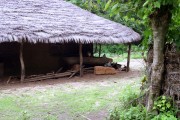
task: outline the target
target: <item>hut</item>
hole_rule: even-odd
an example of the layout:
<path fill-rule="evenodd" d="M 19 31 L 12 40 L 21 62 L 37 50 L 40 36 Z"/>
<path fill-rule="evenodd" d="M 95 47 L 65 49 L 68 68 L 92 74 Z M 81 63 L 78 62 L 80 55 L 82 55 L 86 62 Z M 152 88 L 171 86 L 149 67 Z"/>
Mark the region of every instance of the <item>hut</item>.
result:
<path fill-rule="evenodd" d="M 10 63 L 16 66 L 21 66 L 21 79 L 24 79 L 25 72 L 25 68 L 30 68 L 35 71 L 41 63 L 44 67 L 53 68 L 59 64 L 59 59 L 64 55 L 79 56 L 80 68 L 80 74 L 82 75 L 83 56 L 88 52 L 92 53 L 92 46 L 94 43 L 105 44 L 112 44 L 116 43 L 121 44 L 129 44 L 129 50 L 131 43 L 140 41 L 141 36 L 130 28 L 98 16 L 80 8 L 70 3 L 63 0 L 2 0 L 0 3 L 0 43 L 0 67 L 8 66 L 13 69 L 12 65 Z M 62 56 L 56 57 L 61 53 Z M 33 62 L 35 61 L 39 61 L 38 63 Z M 14 67 L 15 70 L 18 67 Z"/>

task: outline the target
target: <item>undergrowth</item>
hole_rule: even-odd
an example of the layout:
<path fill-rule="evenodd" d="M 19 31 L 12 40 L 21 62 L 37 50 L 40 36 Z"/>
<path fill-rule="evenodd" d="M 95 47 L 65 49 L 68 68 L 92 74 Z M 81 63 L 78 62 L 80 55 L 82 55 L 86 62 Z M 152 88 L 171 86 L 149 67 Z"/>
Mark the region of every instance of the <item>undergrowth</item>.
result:
<path fill-rule="evenodd" d="M 154 102 L 153 110 L 150 112 L 147 111 L 145 106 L 139 101 L 141 101 L 142 93 L 144 93 L 139 91 L 141 90 L 137 90 L 132 87 L 133 86 L 129 86 L 125 88 L 122 93 L 119 100 L 120 105 L 115 107 L 110 113 L 110 115 L 109 119 L 112 120 L 179 120 L 176 118 L 176 114 L 178 111 L 174 106 L 173 102 L 171 98 L 166 96 L 161 96 L 157 98 Z"/>

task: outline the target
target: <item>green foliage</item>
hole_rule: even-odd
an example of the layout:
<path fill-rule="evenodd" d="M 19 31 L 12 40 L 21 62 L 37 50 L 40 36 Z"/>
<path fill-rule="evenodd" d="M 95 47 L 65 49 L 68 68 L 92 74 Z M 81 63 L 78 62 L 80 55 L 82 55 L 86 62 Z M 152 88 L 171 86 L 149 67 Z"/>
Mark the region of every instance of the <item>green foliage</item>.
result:
<path fill-rule="evenodd" d="M 102 45 L 101 46 L 101 53 L 104 54 L 109 54 L 114 55 L 112 54 L 117 55 L 123 55 L 124 53 L 125 57 L 124 55 L 125 59 L 127 56 L 125 55 L 127 52 L 127 47 L 128 47 L 127 45 L 119 44 L 110 44 L 112 45 L 108 44 L 104 45 L 106 44 Z M 131 56 L 132 54 L 131 58 L 137 59 L 142 58 L 142 51 L 140 47 L 135 45 L 132 45 L 131 52 L 132 52 Z M 96 45 L 94 45 L 94 52 L 95 54 L 99 54 L 99 45 L 98 45 L 96 50 Z M 124 56 L 120 56 L 118 57 L 122 57 Z M 108 55 L 107 57 L 109 57 Z M 112 57 L 111 55 L 110 57 Z M 134 53 L 136 54 L 133 54 Z"/>
<path fill-rule="evenodd" d="M 168 112 L 166 113 L 161 113 L 158 115 L 157 115 L 150 120 L 178 120 L 175 116 Z"/>
<path fill-rule="evenodd" d="M 140 95 L 140 90 L 138 89 L 133 89 L 135 88 L 131 85 L 128 86 L 124 89 L 122 91 L 123 94 L 120 95 L 120 99 L 119 99 L 122 104 L 120 106 L 116 107 L 111 111 L 110 116 L 110 120 L 134 120 L 132 119 L 137 120 L 145 120 L 146 118 L 146 108 L 142 105 L 137 102 L 137 100 L 133 100 L 139 97 Z"/>
<path fill-rule="evenodd" d="M 146 118 L 146 112 L 147 114 L 146 109 L 145 107 L 141 105 L 138 105 L 134 107 L 132 105 L 130 108 L 122 110 L 123 109 L 119 109 L 117 108 L 112 112 L 111 112 L 110 116 L 110 120 L 145 120 Z"/>
<path fill-rule="evenodd" d="M 109 53 L 122 54 L 127 51 L 127 46 L 116 44 L 112 44 L 114 45 L 102 45 L 102 53 Z"/>
<path fill-rule="evenodd" d="M 133 88 L 132 84 L 131 86 L 128 86 L 124 89 L 122 91 L 123 94 L 120 94 L 120 103 L 122 103 L 120 106 L 116 107 L 111 111 L 110 116 L 110 120 L 177 120 L 177 118 L 175 116 L 177 112 L 173 105 L 172 99 L 170 97 L 162 96 L 155 100 L 154 106 L 154 110 L 158 111 L 158 114 L 155 114 L 157 113 L 153 111 L 151 112 L 147 112 L 146 108 L 141 104 L 137 102 L 139 101 L 133 100 L 140 96 L 140 91 L 137 89 L 133 89 Z M 146 79 L 146 77 L 143 77 L 143 79 Z"/>
<path fill-rule="evenodd" d="M 147 76 L 145 74 L 141 80 L 141 81 L 143 85 L 146 81 L 147 83 Z"/>
<path fill-rule="evenodd" d="M 151 119 L 154 120 L 177 120 L 177 118 L 175 116 L 177 112 L 177 111 L 174 106 L 173 103 L 172 99 L 169 97 L 163 96 L 161 96 L 156 99 L 158 100 L 155 100 L 153 110 L 156 110 L 159 114 L 157 115 L 153 115 L 155 116 Z"/>
<path fill-rule="evenodd" d="M 140 90 L 139 89 L 135 89 L 131 86 L 133 85 L 130 85 L 128 86 L 124 89 L 122 91 L 123 94 L 120 95 L 119 100 L 123 102 L 123 106 L 121 106 L 126 108 L 130 106 L 137 106 L 138 102 L 133 99 L 135 99 L 139 97 L 140 95 Z"/>
<path fill-rule="evenodd" d="M 179 27 L 180 21 L 180 15 L 179 17 L 180 11 L 180 0 L 145 0 L 147 1 L 139 0 L 130 0 L 126 1 L 122 0 L 123 1 L 115 0 L 111 3 L 111 4 L 109 8 L 110 16 L 115 16 L 116 19 L 121 20 L 118 22 L 120 22 L 130 27 L 131 27 L 137 31 L 143 36 L 143 40 L 142 44 L 144 49 L 147 49 L 148 45 L 152 43 L 152 31 L 150 26 L 149 25 L 149 16 L 153 13 L 159 9 L 163 6 L 168 5 L 172 13 L 172 18 L 171 22 L 169 26 L 169 30 L 167 36 L 167 41 L 168 43 L 172 43 L 172 42 L 176 43 L 178 49 L 179 48 L 180 49 L 180 25 Z M 138 14 L 133 14 L 136 13 Z"/>
<path fill-rule="evenodd" d="M 158 112 L 162 113 L 170 111 L 174 111 L 174 107 L 172 103 L 172 99 L 168 97 L 164 96 L 161 96 L 157 98 L 158 99 L 154 101 L 154 105 L 153 110 L 157 110 Z"/>

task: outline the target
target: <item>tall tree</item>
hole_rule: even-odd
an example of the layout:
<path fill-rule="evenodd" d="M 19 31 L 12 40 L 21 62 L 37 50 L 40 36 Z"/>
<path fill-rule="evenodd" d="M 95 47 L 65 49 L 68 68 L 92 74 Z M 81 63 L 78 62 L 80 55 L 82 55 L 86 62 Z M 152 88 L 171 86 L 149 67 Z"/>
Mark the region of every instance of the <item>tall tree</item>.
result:
<path fill-rule="evenodd" d="M 149 15 L 152 30 L 153 32 L 153 59 L 152 68 L 151 79 L 151 83 L 149 89 L 149 96 L 148 100 L 147 109 L 150 110 L 152 109 L 154 99 L 160 96 L 161 89 L 162 87 L 162 83 L 164 79 L 163 76 L 164 78 L 164 48 L 166 40 L 166 36 L 171 17 L 171 5 L 157 5 L 158 8 L 153 12 Z"/>
<path fill-rule="evenodd" d="M 161 95 L 162 85 L 162 83 L 164 79 L 164 53 L 165 43 L 168 42 L 167 38 L 172 39 L 177 42 L 180 38 L 178 36 L 175 40 L 171 37 L 173 36 L 167 35 L 172 32 L 169 28 L 170 25 L 175 18 L 171 17 L 176 15 L 177 19 L 180 15 L 179 13 L 180 4 L 180 0 L 128 0 L 120 0 L 122 1 L 117 0 L 111 1 L 113 0 L 109 0 L 106 5 L 105 10 L 107 10 L 112 3 L 111 12 L 115 14 L 126 15 L 124 16 L 130 17 L 134 16 L 135 20 L 136 19 L 144 21 L 140 23 L 144 24 L 148 22 L 149 26 L 143 25 L 144 27 L 149 28 L 150 28 L 151 32 L 147 31 L 142 29 L 142 33 L 144 33 L 144 37 L 148 37 L 152 35 L 149 34 L 152 34 L 153 52 L 153 62 L 151 68 L 150 84 L 149 89 L 149 93 L 147 107 L 148 111 L 152 110 L 153 102 L 157 97 Z M 179 34 L 178 31 L 174 31 L 178 33 L 173 33 L 175 34 Z M 135 11 L 137 14 L 134 15 Z M 124 11 L 126 12 L 121 12 Z M 129 13 L 130 15 L 127 14 Z"/>

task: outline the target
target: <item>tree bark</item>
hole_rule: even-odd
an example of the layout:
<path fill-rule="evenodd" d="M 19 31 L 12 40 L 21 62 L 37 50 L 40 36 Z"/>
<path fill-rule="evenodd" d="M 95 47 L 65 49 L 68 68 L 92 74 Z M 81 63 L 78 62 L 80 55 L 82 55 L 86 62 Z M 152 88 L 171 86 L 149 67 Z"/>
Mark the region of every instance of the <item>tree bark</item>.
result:
<path fill-rule="evenodd" d="M 170 17 L 171 17 L 170 13 L 168 9 L 168 6 L 162 6 L 161 8 L 157 10 L 152 14 L 150 16 L 151 25 L 153 33 L 153 62 L 151 67 L 152 69 L 150 80 L 151 81 L 149 89 L 149 93 L 147 106 L 147 110 L 150 111 L 151 111 L 153 106 L 153 102 L 159 95 L 160 97 L 162 84 L 164 77 L 163 79 L 164 67 L 164 50 L 166 35 L 168 29 L 169 21 Z"/>

